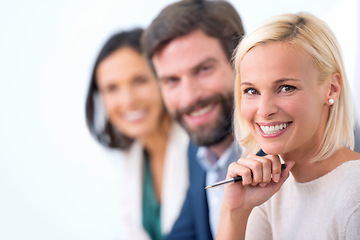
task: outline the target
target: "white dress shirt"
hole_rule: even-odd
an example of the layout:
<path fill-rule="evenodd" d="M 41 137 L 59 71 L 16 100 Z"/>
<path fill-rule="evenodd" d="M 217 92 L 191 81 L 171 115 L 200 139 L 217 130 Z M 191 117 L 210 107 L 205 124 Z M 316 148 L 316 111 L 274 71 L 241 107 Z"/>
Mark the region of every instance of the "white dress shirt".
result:
<path fill-rule="evenodd" d="M 197 154 L 197 159 L 202 167 L 206 172 L 206 184 L 207 186 L 219 181 L 223 180 L 226 178 L 228 166 L 233 162 L 237 161 L 241 153 L 241 149 L 236 147 L 236 143 L 232 143 L 228 148 L 219 158 L 212 152 L 208 148 L 204 147 L 199 147 Z M 224 190 L 223 186 L 206 190 L 207 199 L 209 210 L 209 221 L 212 234 L 215 239 L 217 231 L 219 221 L 220 207 L 223 196 Z"/>

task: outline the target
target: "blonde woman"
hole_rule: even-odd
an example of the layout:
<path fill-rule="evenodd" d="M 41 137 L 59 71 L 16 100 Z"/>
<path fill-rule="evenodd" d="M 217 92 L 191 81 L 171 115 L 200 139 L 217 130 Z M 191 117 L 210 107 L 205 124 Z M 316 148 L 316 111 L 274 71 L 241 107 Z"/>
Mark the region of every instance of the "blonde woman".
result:
<path fill-rule="evenodd" d="M 350 91 L 337 41 L 328 26 L 322 21 L 311 14 L 300 13 L 282 15 L 271 18 L 243 39 L 235 54 L 236 81 L 235 90 L 235 135 L 243 150 L 243 157 L 229 167 L 227 178 L 231 178 L 241 175 L 244 180 L 240 183 L 226 185 L 222 204 L 217 239 L 358 239 L 360 235 L 360 154 L 354 151 L 353 120 Z M 252 155 L 260 148 L 269 155 L 263 157 Z M 281 171 L 281 162 L 286 163 L 286 168 Z"/>

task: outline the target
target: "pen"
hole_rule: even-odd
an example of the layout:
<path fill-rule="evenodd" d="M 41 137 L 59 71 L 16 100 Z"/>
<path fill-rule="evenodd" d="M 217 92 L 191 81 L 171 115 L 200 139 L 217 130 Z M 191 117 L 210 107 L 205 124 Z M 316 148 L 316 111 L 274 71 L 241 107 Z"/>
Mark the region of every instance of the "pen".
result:
<path fill-rule="evenodd" d="M 205 187 L 205 189 L 213 188 L 216 187 L 226 184 L 235 182 L 242 181 L 242 176 L 239 176 L 229 179 L 224 180 Z M 285 169 L 287 165 L 283 164 L 281 165 L 281 169 Z"/>

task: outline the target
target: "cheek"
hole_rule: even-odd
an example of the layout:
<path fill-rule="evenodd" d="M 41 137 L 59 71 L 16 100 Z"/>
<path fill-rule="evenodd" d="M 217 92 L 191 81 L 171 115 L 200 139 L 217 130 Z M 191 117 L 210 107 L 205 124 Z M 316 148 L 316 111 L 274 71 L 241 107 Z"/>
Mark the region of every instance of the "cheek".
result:
<path fill-rule="evenodd" d="M 163 100 L 161 95 L 160 92 L 158 93 L 150 100 L 148 101 L 151 101 L 153 106 L 152 106 L 155 111 L 156 113 L 157 111 L 157 115 L 161 115 L 161 113 L 162 113 L 164 109 Z"/>
<path fill-rule="evenodd" d="M 175 94 L 171 91 L 168 89 L 166 89 L 162 88 L 161 91 L 162 96 L 162 100 L 164 103 L 166 107 L 170 112 L 174 112 L 176 108 L 177 102 L 176 104 L 176 99 L 179 99 L 180 101 L 181 97 L 180 96 Z"/>
<path fill-rule="evenodd" d="M 242 99 L 241 104 L 241 114 L 245 121 L 248 122 L 252 122 L 256 113 L 257 109 L 257 107 L 256 102 L 247 100 L 246 99 Z"/>
<path fill-rule="evenodd" d="M 114 97 L 108 96 L 101 96 L 102 105 L 103 105 L 106 115 L 111 115 L 111 112 L 114 111 L 115 107 L 117 104 L 116 99 L 112 98 Z"/>
<path fill-rule="evenodd" d="M 231 71 L 227 71 L 225 74 L 221 74 L 217 76 L 214 77 L 214 85 L 213 85 L 216 90 L 223 90 L 226 92 L 230 91 L 234 91 L 234 77 L 232 72 Z M 219 79 L 222 79 L 220 82 Z"/>
<path fill-rule="evenodd" d="M 279 106 L 281 106 L 281 109 L 289 115 L 302 120 L 303 121 L 307 119 L 312 122 L 311 116 L 308 116 L 315 113 L 315 114 L 319 112 L 319 108 L 318 107 L 314 101 L 311 101 L 311 97 L 304 96 L 300 96 L 298 97 L 290 98 L 286 100 L 280 101 L 279 102 Z"/>
<path fill-rule="evenodd" d="M 162 96 L 161 95 L 160 88 L 156 85 L 146 85 L 148 86 L 137 87 L 139 88 L 135 89 L 136 93 L 139 98 L 148 99 L 157 99 Z"/>

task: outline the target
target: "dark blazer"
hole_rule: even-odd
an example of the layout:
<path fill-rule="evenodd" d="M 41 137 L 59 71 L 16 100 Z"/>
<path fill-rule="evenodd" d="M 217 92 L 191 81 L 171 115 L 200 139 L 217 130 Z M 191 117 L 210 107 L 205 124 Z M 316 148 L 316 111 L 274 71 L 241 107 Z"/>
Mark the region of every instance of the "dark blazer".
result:
<path fill-rule="evenodd" d="M 212 240 L 213 238 L 210 228 L 209 219 L 209 213 L 205 188 L 205 179 L 206 174 L 196 159 L 197 147 L 190 142 L 188 149 L 189 171 L 190 183 L 186 198 L 180 214 L 174 225 L 172 230 L 166 239 L 169 240 Z"/>
<path fill-rule="evenodd" d="M 188 149 L 189 171 L 190 183 L 186 198 L 179 216 L 166 240 L 211 240 L 216 237 L 212 235 L 209 220 L 209 212 L 205 188 L 206 180 L 206 173 L 196 159 L 197 147 L 190 142 Z M 262 156 L 266 155 L 261 149 L 256 155 Z"/>

